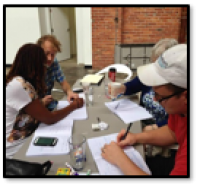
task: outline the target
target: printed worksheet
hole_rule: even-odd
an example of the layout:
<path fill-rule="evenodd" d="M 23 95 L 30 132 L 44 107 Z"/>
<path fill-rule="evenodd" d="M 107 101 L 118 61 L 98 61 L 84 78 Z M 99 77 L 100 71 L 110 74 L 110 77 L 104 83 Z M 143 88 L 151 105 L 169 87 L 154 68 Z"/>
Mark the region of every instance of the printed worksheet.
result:
<path fill-rule="evenodd" d="M 86 107 L 85 102 L 83 106 L 83 107 L 77 109 L 73 111 L 68 115 L 65 118 L 65 119 L 70 120 L 83 120 L 88 118 Z M 67 101 L 59 101 L 57 107 L 57 109 L 61 109 L 68 106 L 70 103 Z M 85 96 L 82 92 L 80 95 L 79 93 L 79 97 L 84 99 L 85 101 Z"/>
<path fill-rule="evenodd" d="M 117 133 L 113 134 L 110 134 L 110 135 L 93 138 L 87 140 L 90 150 L 98 168 L 100 175 L 123 175 L 122 171 L 116 166 L 108 162 L 104 159 L 102 158 L 101 153 L 101 149 L 105 144 L 109 144 L 111 141 L 115 141 L 116 142 L 117 137 Z M 124 150 L 125 154 L 140 168 L 145 172 L 149 174 L 151 174 L 151 173 L 148 167 L 142 157 L 137 150 L 136 150 L 131 146 L 127 146 Z"/>
<path fill-rule="evenodd" d="M 119 100 L 110 102 L 106 102 L 105 105 L 114 113 L 121 118 L 121 119 L 125 124 L 132 123 L 132 122 L 141 120 L 146 119 L 152 118 L 152 115 L 144 108 L 140 106 L 134 102 L 129 100 L 130 99 L 123 99 Z"/>
<path fill-rule="evenodd" d="M 70 120 L 63 119 L 52 125 L 47 125 L 43 123 L 42 122 L 36 131 L 35 130 L 34 136 L 32 139 L 32 140 L 26 153 L 26 156 L 30 156 L 49 155 L 58 155 L 67 154 L 69 153 L 69 149 L 68 140 L 72 134 L 73 122 L 74 121 Z M 57 144 L 54 146 L 36 146 L 35 147 L 34 142 L 37 137 L 54 137 L 58 139 Z"/>

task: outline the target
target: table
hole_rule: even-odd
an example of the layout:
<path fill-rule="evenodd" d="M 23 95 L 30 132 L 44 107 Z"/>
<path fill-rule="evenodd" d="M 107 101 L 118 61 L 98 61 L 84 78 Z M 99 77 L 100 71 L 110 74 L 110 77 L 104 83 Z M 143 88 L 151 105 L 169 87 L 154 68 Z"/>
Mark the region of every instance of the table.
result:
<path fill-rule="evenodd" d="M 122 129 L 126 129 L 127 125 L 117 116 L 110 111 L 105 105 L 104 102 L 111 101 L 105 96 L 104 87 L 104 82 L 102 82 L 100 86 L 93 86 L 94 92 L 93 105 L 87 107 L 88 119 L 79 121 L 74 121 L 73 129 L 73 133 L 82 133 L 87 139 L 89 138 L 107 135 L 113 133 L 118 133 Z M 52 161 L 53 165 L 47 175 L 55 175 L 58 168 L 61 167 L 65 167 L 65 162 L 70 162 L 69 155 L 40 156 L 26 157 L 26 152 L 32 139 L 33 135 L 29 137 L 22 147 L 14 156 L 14 158 L 26 161 L 34 162 L 38 162 L 42 163 L 48 160 Z M 86 156 L 87 160 L 84 168 L 81 172 L 85 172 L 90 169 L 94 172 L 98 172 L 95 162 L 89 149 L 88 144 L 86 144 Z M 93 131 L 91 127 L 92 123 L 97 123 L 97 116 L 103 121 L 109 124 L 109 129 L 102 131 Z M 138 133 L 142 131 L 141 122 L 139 121 L 133 123 L 130 132 Z M 139 151 L 144 159 L 144 150 L 143 145 L 135 145 L 134 148 Z M 73 87 L 74 88 L 80 87 L 80 80 L 77 80 Z M 129 98 L 135 102 L 138 102 L 138 98 L 135 96 Z M 66 100 L 66 96 L 64 96 L 62 100 Z"/>

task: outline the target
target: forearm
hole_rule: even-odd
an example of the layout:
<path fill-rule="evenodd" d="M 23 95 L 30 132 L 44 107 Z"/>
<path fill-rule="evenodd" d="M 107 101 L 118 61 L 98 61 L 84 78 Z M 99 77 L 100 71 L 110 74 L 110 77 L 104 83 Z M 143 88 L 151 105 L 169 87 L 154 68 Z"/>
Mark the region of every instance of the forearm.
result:
<path fill-rule="evenodd" d="M 129 159 L 127 155 L 125 155 L 125 158 L 118 161 L 118 165 L 117 163 L 118 166 L 122 171 L 125 175 L 149 175 L 142 170 L 134 163 Z"/>
<path fill-rule="evenodd" d="M 65 79 L 61 84 L 63 91 L 67 94 L 70 90 L 71 92 L 71 88 L 69 84 Z"/>
<path fill-rule="evenodd" d="M 51 112 L 43 105 L 39 99 L 37 99 L 35 100 L 26 106 L 24 107 L 24 111 L 29 115 L 38 120 L 46 124 L 51 124 L 55 123 L 65 117 L 71 112 L 77 108 L 77 106 L 76 105 L 72 103 L 72 104 L 60 110 Z"/>
<path fill-rule="evenodd" d="M 146 131 L 142 133 L 136 134 L 136 141 L 137 143 L 146 144 L 151 144 L 161 146 L 165 146 L 173 144 L 177 142 L 174 134 L 169 128 L 166 124 L 165 126 L 159 128 L 155 130 L 150 131 Z"/>
<path fill-rule="evenodd" d="M 74 110 L 76 109 L 75 105 L 70 105 L 62 109 L 51 112 L 51 123 L 55 123 L 60 120 L 64 118 L 65 117 Z"/>

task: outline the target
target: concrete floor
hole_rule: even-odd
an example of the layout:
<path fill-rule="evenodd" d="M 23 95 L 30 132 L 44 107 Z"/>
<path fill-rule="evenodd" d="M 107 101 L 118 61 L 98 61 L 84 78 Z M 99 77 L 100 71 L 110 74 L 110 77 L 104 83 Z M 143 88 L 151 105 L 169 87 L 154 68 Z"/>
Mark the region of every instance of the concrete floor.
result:
<path fill-rule="evenodd" d="M 77 65 L 77 61 L 76 58 L 71 58 L 71 59 L 63 61 L 60 62 L 60 65 L 66 77 L 66 79 L 71 86 L 75 83 L 77 79 L 80 79 L 87 74 L 92 74 L 97 72 L 100 70 L 94 69 L 85 69 L 84 64 Z M 54 99 L 60 100 L 64 95 L 63 93 L 57 92 L 52 92 L 52 95 Z M 126 74 L 116 74 L 117 78 L 122 78 L 126 77 Z M 55 82 L 54 88 L 60 89 L 61 87 L 59 83 Z M 6 69 L 6 73 L 8 72 L 10 68 L 7 67 Z M 133 71 L 133 77 L 137 76 L 136 75 L 135 71 L 134 73 Z"/>

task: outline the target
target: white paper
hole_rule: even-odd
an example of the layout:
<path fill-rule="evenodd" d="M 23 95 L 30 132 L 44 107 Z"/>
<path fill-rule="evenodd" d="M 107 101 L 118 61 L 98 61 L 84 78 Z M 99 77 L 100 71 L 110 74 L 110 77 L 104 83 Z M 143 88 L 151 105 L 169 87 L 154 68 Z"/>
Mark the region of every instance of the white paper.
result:
<path fill-rule="evenodd" d="M 49 155 L 58 155 L 67 154 L 69 153 L 69 149 L 68 140 L 72 134 L 73 122 L 74 121 L 70 120 L 63 119 L 56 123 L 51 125 L 47 125 L 43 123 L 42 122 L 36 131 L 35 130 L 34 136 L 32 139 L 32 140 L 26 153 L 26 156 L 30 156 Z M 54 146 L 35 146 L 34 143 L 35 138 L 40 136 L 43 137 L 54 137 L 58 138 L 57 144 Z"/>
<path fill-rule="evenodd" d="M 128 99 L 123 99 L 119 100 L 110 102 L 106 102 L 105 104 L 110 110 L 121 118 L 125 124 L 131 123 L 132 122 L 141 120 L 145 119 L 152 118 L 152 115 L 144 108 L 133 102 Z"/>
<path fill-rule="evenodd" d="M 73 111 L 68 115 L 63 119 L 72 120 L 80 120 L 87 119 L 88 117 L 86 108 L 86 104 L 84 103 L 83 107 L 77 109 Z M 69 105 L 70 103 L 67 101 L 59 101 L 57 107 L 58 110 L 63 108 Z M 84 99 L 85 101 L 85 96 L 82 92 L 80 95 L 79 93 L 79 97 Z"/>
<path fill-rule="evenodd" d="M 116 142 L 117 137 L 117 133 L 113 134 L 112 134 L 105 136 L 98 137 L 96 138 L 92 138 L 87 140 L 89 147 L 97 166 L 99 170 L 100 175 L 123 175 L 122 171 L 116 166 L 108 162 L 104 159 L 102 158 L 101 153 L 101 149 L 105 144 L 109 144 L 111 141 L 115 141 Z M 142 157 L 138 152 L 139 151 L 135 150 L 132 146 L 127 146 L 124 150 L 124 151 L 131 160 L 140 168 L 145 172 L 149 174 L 151 174 L 151 173 L 148 167 L 144 161 Z"/>

